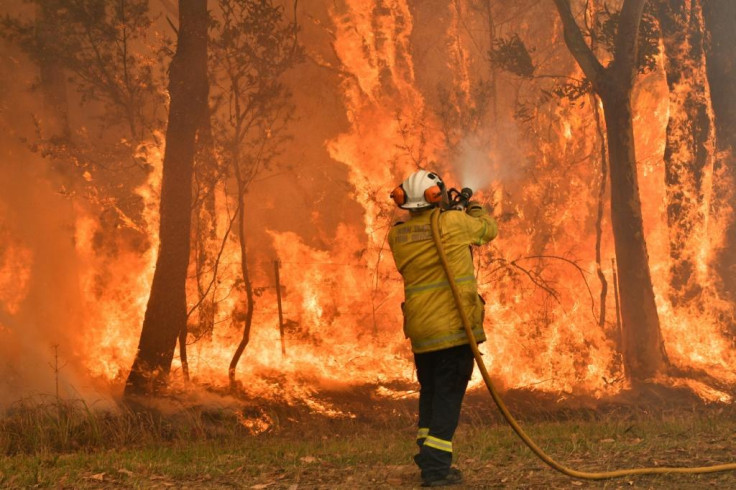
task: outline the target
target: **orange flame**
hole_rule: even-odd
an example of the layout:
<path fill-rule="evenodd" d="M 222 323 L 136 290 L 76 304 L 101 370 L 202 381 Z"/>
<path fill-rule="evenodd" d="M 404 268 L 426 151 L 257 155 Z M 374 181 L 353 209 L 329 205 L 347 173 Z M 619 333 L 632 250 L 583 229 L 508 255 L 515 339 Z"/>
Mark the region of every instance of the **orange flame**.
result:
<path fill-rule="evenodd" d="M 512 129 L 510 102 L 502 105 L 503 128 L 481 120 L 465 149 L 449 149 L 439 116 L 432 111 L 435 96 L 421 78 L 414 42 L 416 13 L 405 0 L 388 0 L 378 3 L 349 0 L 328 10 L 334 25 L 333 47 L 339 62 L 339 93 L 347 122 L 342 131 L 314 145 L 325 146 L 334 166 L 347 167 L 352 199 L 363 208 L 362 222 L 342 223 L 320 248 L 311 244 L 308 236 L 274 226 L 267 232 L 268 248 L 280 262 L 284 337 L 280 334 L 273 263 L 261 257 L 251 265 L 257 296 L 249 345 L 236 373 L 249 393 L 308 404 L 311 410 L 336 416 L 354 417 L 314 397 L 320 389 L 342 389 L 358 383 L 373 386 L 377 397 L 407 396 L 393 385 L 414 379 L 410 350 L 401 332 L 402 286 L 385 241 L 388 230 L 399 214 L 388 198 L 389 191 L 415 167 L 433 165 L 451 182 L 469 178 L 457 161 L 472 155 L 490 175 L 476 191 L 494 204 L 500 223 L 500 238 L 493 246 L 475 252 L 481 292 L 487 302 L 485 358 L 492 374 L 505 388 L 522 388 L 564 394 L 614 395 L 627 387 L 618 348 L 611 259 L 615 255 L 609 218 L 603 218 L 602 268 L 609 285 L 604 326 L 599 326 L 598 309 L 601 286 L 595 274 L 595 222 L 600 169 L 598 142 L 589 106 L 564 101 L 534 106 L 528 136 Z M 640 78 L 635 96 L 635 129 L 645 229 L 660 321 L 668 355 L 675 365 L 700 370 L 725 383 L 736 383 L 736 355 L 720 315 L 730 307 L 717 295 L 711 271 L 712 255 L 723 242 L 723 226 L 731 217 L 728 211 L 710 212 L 712 196 L 707 189 L 701 212 L 708 219 L 694 225 L 691 255 L 697 258 L 697 281 L 703 288 L 702 306 L 674 306 L 668 298 L 671 263 L 664 186 L 665 132 L 670 111 L 668 90 L 660 71 Z M 140 148 L 153 169 L 146 184 L 135 190 L 145 204 L 143 232 L 149 241 L 144 248 L 121 247 L 116 257 L 98 255 L 94 244 L 101 227 L 92 209 L 78 204 L 74 235 L 84 316 L 74 336 L 76 354 L 89 377 L 115 383 L 123 379 L 135 355 L 158 248 L 158 209 L 163 149 L 152 143 Z M 213 333 L 189 344 L 189 368 L 195 381 L 224 387 L 233 350 L 242 336 L 241 325 L 233 319 L 241 301 L 238 243 L 232 237 L 225 241 L 213 295 L 217 303 Z M 486 60 L 473 51 L 473 39 L 463 30 L 469 14 L 463 2 L 453 2 L 437 31 L 454 102 L 471 108 L 473 87 Z M 27 295 L 34 256 L 0 225 L 0 340 L 11 334 L 3 319 L 14 316 Z M 664 378 L 656 381 L 674 386 L 687 385 L 708 401 L 731 401 L 727 394 L 699 382 Z M 215 191 L 218 237 L 223 237 L 233 206 L 223 184 Z M 243 417 L 241 423 L 257 433 L 272 423 L 265 416 Z M 496 148 L 474 141 L 493 133 L 509 140 Z M 721 178 L 712 167 L 706 169 L 705 189 Z M 523 25 L 529 31 L 546 33 L 543 19 Z M 189 306 L 195 305 L 197 288 L 190 277 Z M 314 209 L 309 217 L 315 221 L 330 210 Z M 175 358 L 173 374 L 178 379 L 181 362 Z"/>

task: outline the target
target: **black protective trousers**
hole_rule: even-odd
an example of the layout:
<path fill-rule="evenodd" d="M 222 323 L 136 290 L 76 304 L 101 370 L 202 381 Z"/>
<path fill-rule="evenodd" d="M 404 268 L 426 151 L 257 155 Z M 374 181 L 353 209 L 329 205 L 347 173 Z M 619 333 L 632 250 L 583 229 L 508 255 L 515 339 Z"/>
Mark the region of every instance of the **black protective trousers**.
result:
<path fill-rule="evenodd" d="M 463 398 L 474 367 L 474 360 L 471 348 L 467 344 L 437 351 L 414 355 L 420 389 L 419 404 L 419 430 L 417 440 L 420 452 L 414 458 L 421 471 L 423 480 L 444 479 L 450 469 L 452 461 L 452 438 L 457 427 Z"/>

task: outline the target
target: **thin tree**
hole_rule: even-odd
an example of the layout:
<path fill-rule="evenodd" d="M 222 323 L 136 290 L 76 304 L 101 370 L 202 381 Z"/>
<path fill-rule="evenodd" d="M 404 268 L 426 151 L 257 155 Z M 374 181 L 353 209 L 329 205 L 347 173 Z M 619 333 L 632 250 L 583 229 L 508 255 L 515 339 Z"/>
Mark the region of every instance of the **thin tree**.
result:
<path fill-rule="evenodd" d="M 122 0 L 114 2 L 83 2 L 72 0 L 30 0 L 39 9 L 39 22 L 30 23 L 18 18 L 6 17 L 2 22 L 4 29 L 3 36 L 16 40 L 27 53 L 38 62 L 46 79 L 63 76 L 59 71 L 62 67 L 70 77 L 83 103 L 97 102 L 105 106 L 99 117 L 104 125 L 115 126 L 124 124 L 129 132 L 125 137 L 136 145 L 158 127 L 158 122 L 153 114 L 162 102 L 152 63 L 153 53 L 143 49 L 146 34 L 151 26 L 147 0 Z M 61 80 L 56 80 L 57 90 L 60 90 Z M 57 93 L 53 96 L 58 100 L 61 94 Z"/>
<path fill-rule="evenodd" d="M 169 80 L 170 105 L 163 170 L 160 211 L 160 246 L 150 295 L 146 311 L 137 353 L 125 386 L 125 395 L 152 394 L 165 385 L 179 333 L 185 328 L 187 316 L 185 287 L 190 250 L 192 175 L 196 131 L 200 122 L 200 114 L 191 110 L 192 105 L 199 108 L 207 99 L 207 40 L 208 16 L 206 0 L 179 0 L 179 28 L 176 52 L 170 65 Z"/>
<path fill-rule="evenodd" d="M 211 41 L 213 69 L 214 131 L 215 139 L 230 177 L 234 180 L 241 277 L 238 285 L 241 293 L 241 301 L 233 315 L 233 323 L 243 330 L 242 337 L 234 353 L 228 372 L 231 383 L 235 383 L 235 372 L 241 356 L 249 342 L 255 303 L 255 295 L 251 275 L 248 254 L 245 198 L 248 188 L 259 174 L 270 166 L 279 153 L 288 135 L 284 132 L 293 112 L 290 94 L 280 77 L 302 56 L 296 42 L 296 23 L 287 21 L 282 7 L 269 0 L 217 0 L 221 17 L 214 27 Z"/>
<path fill-rule="evenodd" d="M 217 237 L 218 219 L 216 204 L 216 190 L 223 173 L 215 151 L 209 100 L 209 83 L 207 84 L 208 94 L 198 107 L 191 107 L 200 117 L 197 132 L 193 169 L 194 188 L 193 219 L 193 244 L 190 260 L 193 264 L 197 293 L 197 299 L 192 307 L 187 310 L 187 322 L 179 335 L 179 349 L 184 379 L 189 381 L 189 370 L 187 350 L 188 343 L 194 343 L 203 338 L 212 337 L 218 305 L 217 295 L 218 289 L 218 271 L 225 243 L 229 237 L 232 226 L 232 219 L 223 237 Z M 189 321 L 196 311 L 196 322 L 190 332 L 188 326 L 194 322 Z M 193 333 L 193 339 L 189 342 L 189 333 Z"/>
<path fill-rule="evenodd" d="M 621 310 L 623 326 L 623 359 L 628 374 L 634 381 L 652 377 L 665 367 L 667 361 L 662 339 L 649 266 L 647 249 L 645 240 L 637 174 L 633 127 L 631 95 L 638 70 L 638 32 L 646 0 L 624 0 L 620 13 L 614 43 L 613 58 L 607 66 L 603 66 L 586 42 L 571 10 L 569 0 L 554 0 L 564 27 L 564 38 L 568 48 L 603 104 L 610 163 L 612 223 L 621 296 Z"/>
<path fill-rule="evenodd" d="M 588 94 L 594 117 L 599 146 L 600 176 L 597 199 L 595 229 L 596 235 L 595 250 L 596 272 L 600 284 L 598 324 L 603 330 L 606 325 L 607 298 L 609 285 L 603 269 L 602 247 L 603 231 L 603 220 L 605 212 L 606 192 L 608 185 L 608 158 L 606 140 L 603 125 L 603 119 L 600 109 L 598 97 L 592 92 Z M 592 33 L 596 30 L 595 16 L 597 11 L 596 3 L 592 1 L 587 4 L 584 16 L 585 28 Z M 590 47 L 594 53 L 597 49 L 597 36 L 592 34 Z M 616 339 L 620 332 L 616 329 Z M 620 341 L 618 346 L 620 350 Z"/>

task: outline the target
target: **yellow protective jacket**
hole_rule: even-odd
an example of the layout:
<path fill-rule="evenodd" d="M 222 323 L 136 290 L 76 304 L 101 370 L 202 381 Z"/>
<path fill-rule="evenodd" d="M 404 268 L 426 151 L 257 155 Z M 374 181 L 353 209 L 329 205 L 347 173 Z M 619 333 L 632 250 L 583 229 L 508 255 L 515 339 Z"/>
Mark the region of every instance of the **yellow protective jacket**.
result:
<path fill-rule="evenodd" d="M 402 305 L 404 316 L 404 333 L 411 341 L 413 353 L 429 352 L 469 343 L 448 282 L 431 235 L 430 221 L 431 209 L 412 214 L 408 221 L 396 224 L 389 232 L 389 242 L 396 265 L 404 280 L 405 301 Z M 478 294 L 470 246 L 487 243 L 497 236 L 497 223 L 480 205 L 471 205 L 467 213 L 454 210 L 442 212 L 439 218 L 439 225 L 442 241 L 450 267 L 459 290 L 463 306 L 472 325 L 476 340 L 480 342 L 485 340 L 483 329 L 483 302 Z"/>

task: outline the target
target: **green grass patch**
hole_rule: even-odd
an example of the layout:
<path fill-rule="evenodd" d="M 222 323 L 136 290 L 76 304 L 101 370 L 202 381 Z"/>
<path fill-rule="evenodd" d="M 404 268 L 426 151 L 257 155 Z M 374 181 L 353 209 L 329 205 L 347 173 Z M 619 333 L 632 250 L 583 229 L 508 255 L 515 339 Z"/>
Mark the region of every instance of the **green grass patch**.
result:
<path fill-rule="evenodd" d="M 52 487 L 73 488 L 163 488 L 167 487 L 212 488 L 415 488 L 421 483 L 411 458 L 416 451 L 413 400 L 398 404 L 371 401 L 369 413 L 335 419 L 310 412 L 303 407 L 181 407 L 171 411 L 122 409 L 114 413 L 93 411 L 80 402 L 19 404 L 0 421 L 0 488 Z M 527 418 L 522 425 L 541 447 L 561 463 L 579 470 L 596 471 L 646 466 L 698 466 L 729 462 L 736 457 L 736 413 L 729 407 L 649 413 L 636 410 L 620 410 L 606 414 L 593 411 L 566 414 L 557 421 L 553 413 Z M 466 409 L 455 439 L 456 465 L 464 472 L 467 488 L 570 488 L 576 486 L 599 488 L 700 488 L 711 485 L 736 489 L 736 473 L 648 476 L 597 482 L 576 481 L 547 468 L 522 443 L 494 411 L 471 403 Z"/>

